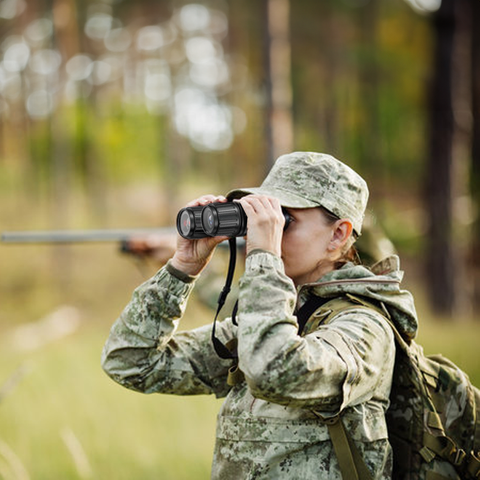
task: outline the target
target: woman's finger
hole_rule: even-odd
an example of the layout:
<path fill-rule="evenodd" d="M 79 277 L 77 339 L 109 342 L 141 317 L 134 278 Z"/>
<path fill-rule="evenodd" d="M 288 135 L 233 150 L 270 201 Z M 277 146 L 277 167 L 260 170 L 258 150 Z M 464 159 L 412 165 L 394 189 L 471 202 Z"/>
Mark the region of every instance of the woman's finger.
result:
<path fill-rule="evenodd" d="M 266 212 L 274 212 L 278 217 L 283 216 L 281 212 L 281 206 L 279 200 L 274 198 L 262 195 L 249 195 L 241 199 L 247 204 L 251 205 L 257 214 L 269 214 Z"/>
<path fill-rule="evenodd" d="M 223 196 L 217 196 L 209 194 L 208 194 L 191 201 L 185 205 L 187 207 L 202 206 L 211 203 L 219 202 L 223 203 L 227 201 L 227 199 Z"/>

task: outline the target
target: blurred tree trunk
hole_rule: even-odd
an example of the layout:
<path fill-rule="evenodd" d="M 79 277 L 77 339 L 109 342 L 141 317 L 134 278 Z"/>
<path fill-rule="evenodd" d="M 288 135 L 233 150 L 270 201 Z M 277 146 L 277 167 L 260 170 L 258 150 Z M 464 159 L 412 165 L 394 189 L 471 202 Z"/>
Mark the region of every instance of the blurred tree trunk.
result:
<path fill-rule="evenodd" d="M 320 28 L 318 43 L 321 49 L 316 72 L 319 79 L 319 87 L 325 94 L 321 96 L 321 102 L 318 109 L 318 120 L 319 136 L 325 136 L 325 151 L 340 154 L 345 143 L 341 137 L 342 130 L 341 126 L 342 122 L 340 114 L 341 109 L 340 100 L 347 95 L 339 94 L 338 79 L 345 74 L 344 55 L 342 55 L 341 40 L 342 32 L 338 27 L 338 19 L 335 14 L 335 4 L 331 1 L 319 2 L 316 13 L 322 20 L 323 28 Z M 321 66 L 324 62 L 325 67 Z"/>
<path fill-rule="evenodd" d="M 68 59 L 80 52 L 79 39 L 79 27 L 76 21 L 77 14 L 76 9 L 76 5 L 74 0 L 53 0 L 52 11 L 54 27 L 55 27 L 56 46 L 61 53 L 64 59 Z"/>
<path fill-rule="evenodd" d="M 20 154 L 19 157 L 24 164 L 26 184 L 28 184 L 27 193 L 35 202 L 41 202 L 48 193 L 50 188 L 49 177 L 50 168 L 48 155 L 43 155 L 45 148 L 40 144 L 35 127 L 35 123 L 30 116 L 25 104 L 28 96 L 27 91 L 27 85 L 29 81 L 24 71 L 20 81 L 21 82 L 20 93 L 21 101 L 11 106 L 12 111 L 9 112 L 9 116 L 19 137 L 18 145 Z M 37 12 L 42 12 L 43 10 L 40 0 L 32 0 L 22 14 L 17 16 L 14 21 L 15 26 L 12 32 L 18 35 L 22 35 L 30 23 L 36 18 Z M 8 39 L 8 34 L 6 31 L 5 35 Z M 4 23 L 5 27 L 8 25 Z"/>
<path fill-rule="evenodd" d="M 425 188 L 428 225 L 427 238 L 426 269 L 428 294 L 432 308 L 437 314 L 450 315 L 457 313 L 460 306 L 460 289 L 464 287 L 460 251 L 458 246 L 454 246 L 453 235 L 455 224 L 453 201 L 458 195 L 458 187 L 462 181 L 460 167 L 464 151 L 463 145 L 467 139 L 467 129 L 462 121 L 465 89 L 464 77 L 468 69 L 468 61 L 464 54 L 469 39 L 465 11 L 467 4 L 467 0 L 442 0 L 440 9 L 432 16 L 435 42 L 433 77 L 430 87 L 429 121 L 430 129 L 429 148 Z"/>
<path fill-rule="evenodd" d="M 480 3 L 476 0 L 471 0 L 471 18 L 472 26 L 476 24 L 477 28 L 472 28 L 471 47 L 471 83 L 472 105 L 472 141 L 471 156 L 472 160 L 471 169 L 471 192 L 473 203 L 473 207 L 476 214 L 472 230 L 471 255 L 471 260 L 470 265 L 472 270 L 473 292 L 473 306 L 475 313 L 480 305 L 480 30 L 477 25 L 480 25 Z"/>
<path fill-rule="evenodd" d="M 268 171 L 278 156 L 290 152 L 293 146 L 292 105 L 290 32 L 289 24 L 290 20 L 290 9 L 289 0 L 264 0 L 265 17 L 264 62 L 264 68 L 266 103 L 266 134 L 268 162 L 265 169 Z"/>
<path fill-rule="evenodd" d="M 6 160 L 7 153 L 5 143 L 6 145 L 6 139 L 5 134 L 6 130 L 5 125 L 6 124 L 5 120 L 7 117 L 7 103 L 0 99 L 0 164 L 4 164 Z"/>
<path fill-rule="evenodd" d="M 106 223 L 107 213 L 105 190 L 105 180 L 102 161 L 99 157 L 95 138 L 96 134 L 95 123 L 98 117 L 95 90 L 90 87 L 85 80 L 78 80 L 77 85 L 77 97 L 75 105 L 75 136 L 73 142 L 74 147 L 73 160 L 75 173 L 77 180 L 88 200 L 90 214 L 97 222 Z M 78 0 L 70 0 L 68 7 L 73 13 L 74 22 L 68 27 L 72 29 L 71 38 L 71 46 L 79 49 L 78 53 L 86 53 L 90 51 L 88 38 L 83 33 L 85 25 L 89 17 L 89 4 Z"/>
<path fill-rule="evenodd" d="M 427 235 L 427 285 L 431 304 L 437 313 L 452 314 L 455 302 L 455 268 L 453 256 L 452 237 L 452 176 L 454 119 L 453 112 L 453 59 L 455 24 L 455 0 L 443 0 L 440 8 L 433 16 L 433 21 L 435 40 L 435 54 L 430 103 L 430 136 L 429 155 L 427 167 L 426 195 L 427 213 L 429 219 Z"/>
<path fill-rule="evenodd" d="M 370 0 L 365 6 L 359 8 L 359 21 L 363 50 L 359 65 L 360 87 L 360 100 L 365 120 L 359 124 L 359 134 L 361 162 L 364 170 L 368 169 L 376 175 L 376 188 L 384 190 L 386 166 L 382 157 L 382 138 L 380 124 L 380 66 L 379 53 L 378 30 L 380 11 L 380 0 Z"/>
<path fill-rule="evenodd" d="M 65 229 L 71 227 L 72 205 L 71 148 L 65 118 L 62 114 L 62 109 L 60 108 L 48 116 L 48 132 L 50 149 L 47 153 L 49 158 L 49 220 L 52 229 Z M 74 52 L 69 50 L 71 37 L 76 31 L 72 29 L 73 17 L 73 10 L 69 10 L 66 0 L 45 0 L 46 11 L 51 12 L 53 23 L 53 34 L 51 40 L 50 48 L 59 51 L 64 59 L 68 59 Z M 71 247 L 64 245 L 56 245 L 51 250 L 51 267 L 55 277 L 57 287 L 61 295 L 67 293 L 73 277 L 73 261 Z M 49 91 L 54 91 L 60 87 L 54 80 L 50 80 L 48 87 Z"/>
<path fill-rule="evenodd" d="M 52 183 L 53 189 L 52 196 L 54 216 L 54 228 L 67 228 L 71 213 L 69 209 L 71 200 L 72 174 L 72 151 L 64 117 L 63 117 L 60 109 L 50 117 L 53 138 L 52 153 L 53 170 L 52 175 Z M 60 52 L 64 59 L 69 59 L 79 52 L 78 30 L 75 20 L 75 5 L 73 0 L 48 0 L 48 10 L 52 12 L 54 31 L 52 42 L 52 47 Z M 52 85 L 52 91 L 56 87 Z"/>

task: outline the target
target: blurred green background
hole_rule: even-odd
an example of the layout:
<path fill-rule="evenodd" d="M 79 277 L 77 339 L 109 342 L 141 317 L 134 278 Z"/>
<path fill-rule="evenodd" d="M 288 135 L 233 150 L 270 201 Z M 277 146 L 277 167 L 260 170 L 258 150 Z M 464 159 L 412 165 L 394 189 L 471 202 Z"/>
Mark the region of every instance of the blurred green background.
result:
<path fill-rule="evenodd" d="M 205 193 L 225 193 L 233 187 L 259 185 L 275 156 L 295 149 L 332 153 L 363 174 L 371 188 L 370 214 L 375 228 L 392 241 L 399 253 L 405 273 L 405 286 L 414 292 L 421 321 L 419 341 L 428 353 L 443 353 L 464 368 L 474 383 L 480 386 L 479 337 L 479 169 L 478 127 L 480 114 L 477 35 L 472 26 L 480 13 L 470 0 L 321 0 L 175 1 L 125 0 L 0 0 L 0 231 L 153 227 L 172 226 L 177 212 L 187 201 Z M 208 479 L 219 399 L 139 395 L 115 385 L 100 369 L 100 353 L 110 327 L 129 299 L 133 289 L 157 269 L 154 263 L 141 264 L 112 244 L 0 245 L 0 479 Z M 188 328 L 212 321 L 212 312 L 194 295 L 181 328 Z"/>

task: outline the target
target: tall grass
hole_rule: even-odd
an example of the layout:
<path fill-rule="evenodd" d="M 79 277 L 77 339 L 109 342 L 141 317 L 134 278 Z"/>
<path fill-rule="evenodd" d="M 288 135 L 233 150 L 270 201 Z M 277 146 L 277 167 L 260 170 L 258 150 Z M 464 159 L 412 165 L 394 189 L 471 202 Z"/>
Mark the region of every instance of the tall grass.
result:
<path fill-rule="evenodd" d="M 28 354 L 14 353 L 5 344 L 0 351 L 0 379 L 3 383 L 15 369 L 22 365 L 28 366 L 18 385 L 0 402 L 0 438 L 16 455 L 31 479 L 39 480 L 92 478 L 125 480 L 134 478 L 175 480 L 208 478 L 214 439 L 215 417 L 221 401 L 210 397 L 180 397 L 155 395 L 147 396 L 128 391 L 115 384 L 100 370 L 99 355 L 108 330 L 91 324 L 83 327 L 74 335 Z M 442 352 L 461 365 L 470 375 L 473 381 L 480 385 L 480 372 L 476 342 L 480 332 L 479 323 L 466 323 L 455 326 L 444 324 L 439 325 L 428 320 L 423 325 L 421 340 L 428 352 Z M 0 448 L 0 465 L 13 472 L 14 467 L 3 457 Z"/>
<path fill-rule="evenodd" d="M 28 355 L 14 354 L 4 347 L 0 355 L 0 379 L 5 380 L 19 365 L 27 365 L 25 373 L 16 386 L 0 403 L 0 438 L 15 452 L 32 479 L 71 479 L 84 478 L 107 479 L 179 479 L 208 478 L 214 438 L 215 417 L 219 402 L 213 398 L 203 397 L 184 398 L 158 395 L 147 396 L 128 391 L 113 383 L 101 370 L 99 360 L 102 344 L 107 332 L 97 328 L 87 327 L 69 337 Z"/>
<path fill-rule="evenodd" d="M 100 365 L 101 351 L 111 325 L 129 299 L 132 289 L 156 269 L 152 267 L 141 274 L 130 260 L 120 256 L 115 245 L 88 245 L 56 248 L 45 246 L 14 246 L 0 245 L 0 289 L 2 301 L 0 309 L 0 478 L 7 480 L 96 479 L 200 479 L 209 477 L 215 430 L 215 419 L 220 403 L 213 397 L 148 396 L 129 391 L 113 383 L 103 372 Z M 36 332 L 24 328 L 29 325 L 50 325 L 42 319 L 63 304 L 72 307 L 82 316 L 79 328 L 71 335 L 33 347 L 25 337 Z M 192 301 L 187 327 L 210 321 L 210 311 Z"/>

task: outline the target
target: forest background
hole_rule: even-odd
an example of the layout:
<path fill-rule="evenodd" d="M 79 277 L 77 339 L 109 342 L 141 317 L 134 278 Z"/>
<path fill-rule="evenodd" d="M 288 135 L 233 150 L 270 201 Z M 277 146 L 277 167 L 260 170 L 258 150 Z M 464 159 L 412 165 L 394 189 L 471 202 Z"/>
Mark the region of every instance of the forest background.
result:
<path fill-rule="evenodd" d="M 187 1 L 112 0 L 0 0 L 0 225 L 2 231 L 155 227 L 173 225 L 177 212 L 187 201 L 205 193 L 224 193 L 234 187 L 258 185 L 277 155 L 295 150 L 322 151 L 342 159 L 365 177 L 371 188 L 369 216 L 373 229 L 384 233 L 401 256 L 406 286 L 414 292 L 421 321 L 419 340 L 430 353 L 439 351 L 453 359 L 479 384 L 478 337 L 480 212 L 480 40 L 472 25 L 480 23 L 478 2 L 471 0 L 301 0 Z M 56 245 L 0 245 L 0 479 L 96 478 L 208 479 L 218 401 L 210 398 L 144 397 L 116 386 L 101 372 L 99 356 L 110 326 L 127 302 L 134 288 L 156 270 L 156 265 L 133 263 L 112 244 Z M 183 327 L 188 328 L 211 321 L 211 311 L 197 298 L 192 298 Z"/>

